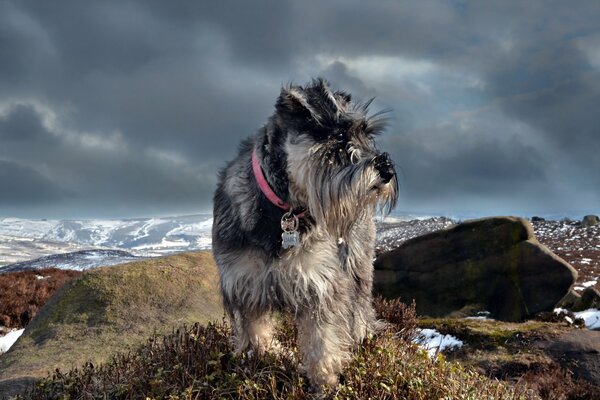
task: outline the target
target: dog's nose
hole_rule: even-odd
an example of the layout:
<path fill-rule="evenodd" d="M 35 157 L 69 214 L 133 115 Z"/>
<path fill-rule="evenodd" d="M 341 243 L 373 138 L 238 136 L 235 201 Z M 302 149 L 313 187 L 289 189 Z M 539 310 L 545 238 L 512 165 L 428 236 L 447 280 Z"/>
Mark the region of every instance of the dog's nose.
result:
<path fill-rule="evenodd" d="M 384 183 L 389 183 L 395 174 L 395 170 L 392 162 L 389 157 L 388 153 L 384 152 L 373 159 L 374 167 L 375 167 Z"/>

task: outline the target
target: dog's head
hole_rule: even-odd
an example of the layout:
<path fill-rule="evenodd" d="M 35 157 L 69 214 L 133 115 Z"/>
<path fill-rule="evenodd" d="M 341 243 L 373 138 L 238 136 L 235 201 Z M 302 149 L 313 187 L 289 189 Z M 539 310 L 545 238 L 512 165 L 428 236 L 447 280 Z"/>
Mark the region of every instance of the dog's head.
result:
<path fill-rule="evenodd" d="M 367 115 L 370 102 L 354 104 L 350 94 L 340 91 L 333 91 L 324 79 L 316 79 L 306 86 L 290 86 L 283 88 L 276 104 L 276 113 L 271 121 L 287 133 L 284 146 L 286 152 L 290 197 L 298 203 L 305 204 L 316 221 L 338 228 L 351 222 L 366 210 L 374 210 L 378 204 L 388 213 L 396 204 L 398 183 L 394 166 L 387 153 L 380 152 L 375 146 L 374 139 L 385 128 L 381 114 Z"/>

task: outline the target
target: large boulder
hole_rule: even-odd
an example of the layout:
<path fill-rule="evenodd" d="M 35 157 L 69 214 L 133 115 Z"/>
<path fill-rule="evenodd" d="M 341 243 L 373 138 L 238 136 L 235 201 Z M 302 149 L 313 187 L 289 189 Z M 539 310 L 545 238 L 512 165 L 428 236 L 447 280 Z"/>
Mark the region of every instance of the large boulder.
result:
<path fill-rule="evenodd" d="M 530 223 L 524 219 L 513 217 L 496 217 L 465 222 L 453 227 L 409 240 L 394 250 L 382 254 L 375 260 L 375 292 L 389 298 L 399 297 L 408 302 L 415 299 L 417 313 L 434 317 L 445 316 L 464 310 L 487 310 L 493 318 L 508 321 L 520 321 L 541 312 L 550 310 L 565 296 L 577 277 L 577 273 L 568 263 L 557 256 L 536 240 Z"/>
<path fill-rule="evenodd" d="M 584 227 L 589 227 L 597 225 L 600 223 L 600 218 L 596 215 L 588 215 L 584 216 L 581 222 L 581 226 Z"/>
<path fill-rule="evenodd" d="M 181 326 L 220 320 L 224 314 L 220 293 L 218 272 L 211 252 L 199 251 L 143 260 L 120 265 L 89 270 L 63 286 L 44 306 L 27 327 L 22 335 L 7 353 L 0 355 L 0 399 L 14 395 L 38 378 L 46 376 L 56 369 L 67 370 L 91 362 L 95 365 L 108 361 L 116 354 L 131 351 L 147 341 L 152 334 L 166 334 Z"/>

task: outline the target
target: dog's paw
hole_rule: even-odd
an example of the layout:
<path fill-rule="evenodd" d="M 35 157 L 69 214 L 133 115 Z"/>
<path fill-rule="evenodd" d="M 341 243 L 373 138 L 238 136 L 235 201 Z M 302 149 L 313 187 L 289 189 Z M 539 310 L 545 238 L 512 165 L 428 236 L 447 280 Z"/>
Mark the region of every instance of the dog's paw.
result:
<path fill-rule="evenodd" d="M 326 399 L 330 397 L 328 394 L 327 390 L 324 390 L 323 387 L 311 386 L 310 386 L 307 391 L 308 395 L 309 395 L 309 399 L 319 400 Z"/>
<path fill-rule="evenodd" d="M 283 358 L 290 360 L 292 362 L 297 363 L 298 361 L 296 356 L 294 352 L 289 348 L 287 348 L 281 344 L 278 340 L 274 339 L 270 346 L 269 345 L 268 351 L 277 356 Z"/>

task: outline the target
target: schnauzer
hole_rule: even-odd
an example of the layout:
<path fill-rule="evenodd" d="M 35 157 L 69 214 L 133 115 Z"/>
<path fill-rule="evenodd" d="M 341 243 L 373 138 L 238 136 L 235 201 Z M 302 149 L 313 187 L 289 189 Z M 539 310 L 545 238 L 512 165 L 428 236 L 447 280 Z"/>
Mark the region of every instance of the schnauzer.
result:
<path fill-rule="evenodd" d="M 369 102 L 355 104 L 347 92 L 331 90 L 326 80 L 316 79 L 304 87 L 293 85 L 283 88 L 275 104 L 275 111 L 258 133 L 242 142 L 238 156 L 221 171 L 214 199 L 213 252 L 219 271 L 224 305 L 232 322 L 236 352 L 255 349 L 259 352 L 275 350 L 278 344 L 273 337 L 272 313 L 281 311 L 293 313 L 298 329 L 298 343 L 303 365 L 312 385 L 336 385 L 344 363 L 350 358 L 353 348 L 375 329 L 377 322 L 372 303 L 372 290 L 375 228 L 373 219 L 379 205 L 389 213 L 396 203 L 398 186 L 394 167 L 387 153 L 380 153 L 374 145 L 374 137 L 384 129 L 384 121 L 380 114 L 368 115 Z"/>

